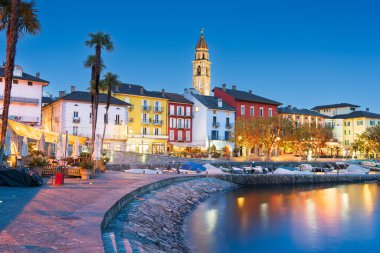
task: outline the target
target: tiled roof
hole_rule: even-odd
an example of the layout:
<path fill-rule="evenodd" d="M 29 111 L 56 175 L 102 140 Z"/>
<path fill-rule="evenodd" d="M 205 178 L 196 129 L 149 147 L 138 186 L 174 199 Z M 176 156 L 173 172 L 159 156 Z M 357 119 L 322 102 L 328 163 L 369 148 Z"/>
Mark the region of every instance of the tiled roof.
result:
<path fill-rule="evenodd" d="M 313 116 L 317 117 L 330 118 L 330 117 L 316 112 L 314 111 L 302 108 L 303 109 L 299 109 L 295 107 L 279 107 L 278 110 L 278 114 L 287 114 L 304 115 Z"/>
<path fill-rule="evenodd" d="M 236 99 L 237 100 L 253 102 L 267 104 L 278 105 L 276 106 L 282 105 L 281 103 L 276 101 L 272 100 L 244 91 L 242 91 L 234 89 L 227 89 L 223 90 L 223 88 L 219 87 L 215 87 L 215 89 L 218 89 L 230 95 Z"/>
<path fill-rule="evenodd" d="M 166 92 L 165 95 L 168 99 L 169 97 L 169 101 L 174 102 L 181 103 L 192 104 L 194 103 L 188 100 L 182 95 L 174 93 L 170 93 Z"/>
<path fill-rule="evenodd" d="M 47 104 L 52 102 L 55 100 L 53 98 L 44 96 L 42 98 L 42 103 L 45 103 L 43 104 L 47 103 Z"/>
<path fill-rule="evenodd" d="M 311 110 L 317 110 L 322 109 L 335 108 L 350 107 L 354 107 L 359 108 L 360 106 L 352 104 L 346 103 L 341 103 L 337 104 L 334 104 L 318 106 L 313 107 Z"/>
<path fill-rule="evenodd" d="M 26 74 L 28 73 L 23 72 L 22 76 L 14 76 L 14 79 L 23 80 L 38 82 L 44 83 L 48 84 L 49 82 L 47 81 L 32 75 Z M 5 68 L 4 67 L 0 67 L 0 77 L 4 77 Z"/>
<path fill-rule="evenodd" d="M 208 46 L 205 40 L 203 33 L 201 33 L 200 37 L 196 46 L 196 49 L 208 49 Z"/>
<path fill-rule="evenodd" d="M 150 97 L 165 98 L 162 93 L 163 92 L 158 92 L 150 91 L 146 90 L 143 86 L 139 85 L 132 84 L 128 84 L 122 83 L 124 84 L 121 84 L 117 87 L 113 88 L 113 92 L 115 93 L 124 94 L 128 94 L 133 95 Z"/>
<path fill-rule="evenodd" d="M 335 115 L 335 116 L 331 118 L 336 119 L 342 119 L 359 118 L 373 118 L 380 119 L 380 114 L 368 112 L 366 111 L 355 111 L 348 114 Z"/>
<path fill-rule="evenodd" d="M 56 101 L 59 100 L 67 100 L 74 101 L 91 102 L 90 92 L 79 91 L 75 91 L 73 92 L 68 94 L 62 97 L 57 99 Z M 121 105 L 126 106 L 130 105 L 130 104 L 121 100 L 114 98 L 116 97 L 111 97 L 110 102 L 114 105 Z M 99 95 L 99 103 L 104 104 L 107 102 L 107 94 L 101 93 Z"/>
<path fill-rule="evenodd" d="M 200 95 L 198 94 L 192 94 L 195 98 L 209 109 L 213 109 L 224 110 L 234 111 L 234 108 L 230 106 L 226 103 L 223 100 L 222 104 L 222 107 L 219 107 L 218 104 L 218 97 Z"/>

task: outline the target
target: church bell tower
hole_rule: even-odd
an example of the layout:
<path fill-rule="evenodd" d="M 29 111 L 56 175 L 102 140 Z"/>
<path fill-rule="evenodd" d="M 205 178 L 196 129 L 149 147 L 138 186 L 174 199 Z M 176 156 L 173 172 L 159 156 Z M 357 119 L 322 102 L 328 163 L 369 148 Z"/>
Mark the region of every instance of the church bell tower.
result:
<path fill-rule="evenodd" d="M 211 91 L 211 63 L 209 60 L 209 56 L 208 47 L 204 37 L 204 31 L 202 28 L 201 32 L 200 37 L 196 46 L 195 51 L 195 60 L 191 63 L 193 63 L 193 80 L 192 87 L 198 90 L 199 94 L 209 96 Z"/>

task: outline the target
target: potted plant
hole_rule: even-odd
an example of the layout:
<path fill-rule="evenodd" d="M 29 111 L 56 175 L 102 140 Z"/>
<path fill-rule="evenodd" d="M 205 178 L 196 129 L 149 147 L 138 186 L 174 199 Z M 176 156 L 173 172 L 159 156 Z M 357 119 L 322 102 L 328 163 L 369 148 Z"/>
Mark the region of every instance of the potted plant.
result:
<path fill-rule="evenodd" d="M 81 177 L 83 180 L 87 180 L 91 178 L 93 168 L 93 164 L 90 159 L 86 158 L 88 159 L 83 159 L 80 164 L 80 171 Z"/>
<path fill-rule="evenodd" d="M 45 157 L 44 153 L 40 151 L 36 150 L 35 150 L 31 152 L 31 158 L 28 164 L 28 166 L 30 166 L 32 170 L 39 174 L 41 177 L 42 175 L 42 173 L 43 167 L 49 165 L 49 163 Z"/>
<path fill-rule="evenodd" d="M 105 172 L 107 163 L 111 160 L 110 159 L 106 152 L 104 152 L 102 153 L 101 164 L 99 166 L 100 171 L 103 173 Z"/>

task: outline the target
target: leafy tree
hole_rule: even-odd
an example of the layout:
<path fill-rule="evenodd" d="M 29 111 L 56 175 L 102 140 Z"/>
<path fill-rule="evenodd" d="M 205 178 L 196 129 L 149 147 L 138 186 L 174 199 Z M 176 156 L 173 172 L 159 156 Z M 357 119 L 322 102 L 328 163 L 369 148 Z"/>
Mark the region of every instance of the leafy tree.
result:
<path fill-rule="evenodd" d="M 255 128 L 255 121 L 243 118 L 240 118 L 235 122 L 233 139 L 236 144 L 237 145 L 245 148 L 246 150 L 246 155 L 248 155 L 249 149 L 250 148 L 258 144 L 259 144 L 259 137 L 258 128 Z"/>
<path fill-rule="evenodd" d="M 13 77 L 13 73 L 15 64 L 16 50 L 18 39 L 24 35 L 29 34 L 33 35 L 38 33 L 40 30 L 40 24 L 38 19 L 34 1 L 14 0 L 0 0 L 0 30 L 6 30 L 6 61 L 4 73 L 5 80 L 4 95 L 1 132 L 0 147 L 0 157 L 3 157 L 5 137 L 8 125 L 8 119 Z"/>

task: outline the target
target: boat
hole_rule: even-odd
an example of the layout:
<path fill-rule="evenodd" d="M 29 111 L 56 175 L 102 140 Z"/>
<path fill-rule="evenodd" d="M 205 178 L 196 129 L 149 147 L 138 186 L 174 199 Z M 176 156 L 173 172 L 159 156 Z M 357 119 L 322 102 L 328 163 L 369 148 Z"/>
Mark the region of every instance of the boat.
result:
<path fill-rule="evenodd" d="M 287 167 L 280 167 L 273 171 L 273 174 L 313 174 L 312 172 L 308 171 L 300 171 L 299 168 Z"/>
<path fill-rule="evenodd" d="M 357 164 L 353 164 L 342 162 L 336 162 L 335 167 L 335 171 L 329 173 L 336 174 L 367 174 L 371 171 L 369 170 L 371 169 L 363 167 Z"/>
<path fill-rule="evenodd" d="M 298 165 L 300 166 L 298 167 L 300 171 L 304 171 L 313 172 L 313 167 L 309 164 L 300 164 L 302 165 Z"/>
<path fill-rule="evenodd" d="M 243 169 L 235 167 L 232 167 L 231 172 L 233 174 L 243 174 L 244 173 Z"/>
<path fill-rule="evenodd" d="M 243 167 L 243 171 L 244 170 L 249 173 L 256 174 L 263 174 L 268 173 L 268 169 L 267 168 L 263 168 L 260 166 L 256 166 L 252 167 Z"/>

